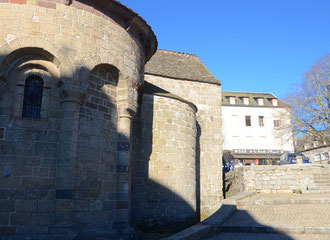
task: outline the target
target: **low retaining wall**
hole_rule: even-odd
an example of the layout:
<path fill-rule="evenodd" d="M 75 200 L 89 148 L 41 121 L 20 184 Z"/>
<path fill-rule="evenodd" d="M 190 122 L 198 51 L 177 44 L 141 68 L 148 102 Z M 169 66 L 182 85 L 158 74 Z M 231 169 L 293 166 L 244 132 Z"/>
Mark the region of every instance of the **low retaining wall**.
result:
<path fill-rule="evenodd" d="M 269 166 L 271 165 L 253 166 L 244 166 L 236 168 L 230 175 L 226 176 L 227 181 L 231 181 L 231 185 L 227 190 L 227 196 L 231 196 L 245 190 L 254 190 L 265 193 L 292 193 L 293 191 L 300 190 L 302 191 L 312 189 L 315 187 L 313 172 L 315 175 L 316 172 L 325 168 L 329 168 L 329 166 L 325 166 L 314 164 L 292 164 L 294 165 Z"/>

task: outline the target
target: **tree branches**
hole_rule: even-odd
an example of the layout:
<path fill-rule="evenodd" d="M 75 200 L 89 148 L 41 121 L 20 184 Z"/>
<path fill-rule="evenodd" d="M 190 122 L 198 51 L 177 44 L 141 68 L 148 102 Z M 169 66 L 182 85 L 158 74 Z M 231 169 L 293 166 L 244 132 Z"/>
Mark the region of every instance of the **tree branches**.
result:
<path fill-rule="evenodd" d="M 330 54 L 327 54 L 317 62 L 305 75 L 302 83 L 294 92 L 287 96 L 286 101 L 291 107 L 293 128 L 297 135 L 302 134 L 306 135 L 313 141 L 321 142 L 326 144 L 330 144 L 329 132 L 330 120 L 330 82 L 329 78 L 330 64 Z"/>

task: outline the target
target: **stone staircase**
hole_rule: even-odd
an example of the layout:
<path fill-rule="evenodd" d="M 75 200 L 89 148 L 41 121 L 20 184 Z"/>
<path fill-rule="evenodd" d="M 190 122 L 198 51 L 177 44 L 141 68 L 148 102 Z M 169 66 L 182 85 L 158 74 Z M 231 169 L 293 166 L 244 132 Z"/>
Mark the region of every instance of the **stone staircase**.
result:
<path fill-rule="evenodd" d="M 323 165 L 325 166 L 320 166 L 315 168 L 314 167 L 312 171 L 313 181 L 313 186 L 311 186 L 308 190 L 302 191 L 305 193 L 330 193 L 330 169 L 329 165 Z"/>

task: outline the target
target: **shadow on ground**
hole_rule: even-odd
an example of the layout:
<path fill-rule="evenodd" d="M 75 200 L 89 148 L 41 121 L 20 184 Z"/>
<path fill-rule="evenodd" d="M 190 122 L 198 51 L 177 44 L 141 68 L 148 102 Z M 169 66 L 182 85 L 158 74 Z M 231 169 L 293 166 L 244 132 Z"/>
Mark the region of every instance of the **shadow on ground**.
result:
<path fill-rule="evenodd" d="M 213 215 L 208 219 L 205 222 L 213 223 L 213 237 L 208 238 L 214 240 L 219 239 L 223 240 L 228 239 L 232 240 L 261 239 L 268 239 L 293 240 L 293 238 L 287 235 L 279 230 L 272 227 L 273 226 L 268 226 L 258 222 L 246 211 L 237 209 L 236 205 L 227 204 L 223 204 L 219 210 Z"/>

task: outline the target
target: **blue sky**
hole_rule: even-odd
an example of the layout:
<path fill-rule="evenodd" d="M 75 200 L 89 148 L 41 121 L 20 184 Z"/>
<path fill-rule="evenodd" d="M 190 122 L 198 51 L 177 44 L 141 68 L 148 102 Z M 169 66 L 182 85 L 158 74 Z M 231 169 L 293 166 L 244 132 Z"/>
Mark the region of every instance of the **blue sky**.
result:
<path fill-rule="evenodd" d="M 204 1 L 190 0 L 119 0 L 124 4 L 142 16 L 152 28 L 158 38 L 158 48 L 180 52 L 197 54 L 214 76 L 221 81 L 223 91 L 271 92 L 281 98 L 294 89 L 294 84 L 300 82 L 305 72 L 309 70 L 314 63 L 330 51 L 330 0 L 208 0 Z"/>

